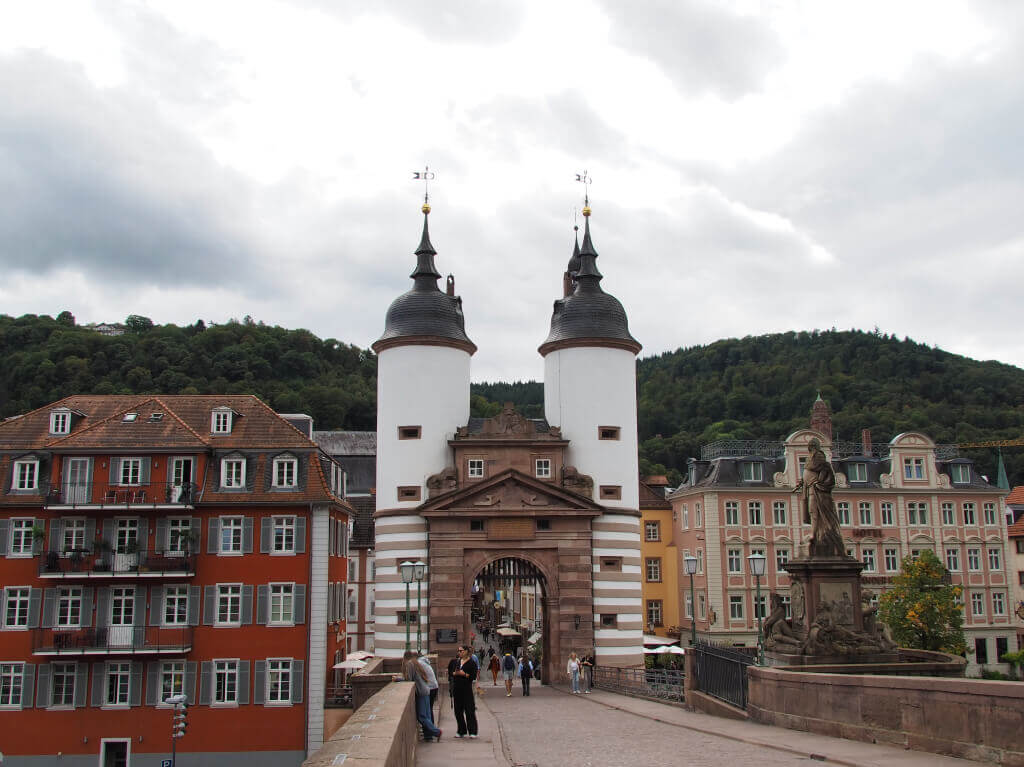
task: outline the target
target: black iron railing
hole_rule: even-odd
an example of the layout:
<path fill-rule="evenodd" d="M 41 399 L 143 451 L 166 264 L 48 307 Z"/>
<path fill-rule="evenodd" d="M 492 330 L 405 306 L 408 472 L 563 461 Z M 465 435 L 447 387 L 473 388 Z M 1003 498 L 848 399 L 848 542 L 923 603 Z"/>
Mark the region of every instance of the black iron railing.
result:
<path fill-rule="evenodd" d="M 754 659 L 749 653 L 733 648 L 729 648 L 698 641 L 697 645 L 687 650 L 695 654 L 696 689 L 720 699 L 740 708 L 746 709 L 748 688 L 747 667 L 754 664 Z"/>
<path fill-rule="evenodd" d="M 189 551 L 162 549 L 121 552 L 83 548 L 55 551 L 44 551 L 39 556 L 39 575 L 45 577 L 101 577 L 105 575 L 140 574 L 178 576 L 194 574 L 197 556 Z"/>
<path fill-rule="evenodd" d="M 44 628 L 33 630 L 33 652 L 37 654 L 50 654 L 65 655 L 107 653 L 111 654 L 141 652 L 185 652 L 192 648 L 193 629 L 189 626 L 175 627 L 145 626 L 115 626 L 72 629 Z"/>
<path fill-rule="evenodd" d="M 193 483 L 179 485 L 163 482 L 157 482 L 128 486 L 109 486 L 92 483 L 59 482 L 45 487 L 44 492 L 47 506 L 118 506 L 116 507 L 170 505 L 191 506 L 197 494 L 198 486 Z"/>
<path fill-rule="evenodd" d="M 662 700 L 683 701 L 685 673 L 681 670 L 659 669 L 624 669 L 598 666 L 593 669 L 594 688 L 641 697 Z"/>

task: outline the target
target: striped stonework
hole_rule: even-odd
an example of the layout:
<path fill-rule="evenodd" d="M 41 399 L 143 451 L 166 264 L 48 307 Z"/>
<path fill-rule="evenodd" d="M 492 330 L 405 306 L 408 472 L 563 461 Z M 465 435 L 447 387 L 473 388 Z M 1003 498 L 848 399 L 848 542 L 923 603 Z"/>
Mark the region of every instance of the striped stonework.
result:
<path fill-rule="evenodd" d="M 406 626 L 399 623 L 398 613 L 406 610 L 406 587 L 402 580 L 399 568 L 401 562 L 418 560 L 427 563 L 429 573 L 429 557 L 426 520 L 420 515 L 399 513 L 392 510 L 379 510 L 375 520 L 375 611 L 374 642 L 375 654 L 384 657 L 401 657 L 406 647 Z M 425 644 L 428 627 L 429 601 L 429 577 L 420 584 L 420 604 L 419 621 Z M 409 588 L 409 610 L 417 610 L 417 587 L 414 581 Z M 416 625 L 410 626 L 410 641 L 414 647 L 416 640 Z"/>
<path fill-rule="evenodd" d="M 593 571 L 593 611 L 595 656 L 599 666 L 637 666 L 642 664 L 643 604 L 641 589 L 642 570 L 641 549 L 641 517 L 630 514 L 605 513 L 595 519 L 593 525 L 592 567 Z M 615 560 L 614 569 L 608 569 L 603 562 L 609 559 Z M 614 626 L 607 626 L 608 616 L 614 616 Z"/>

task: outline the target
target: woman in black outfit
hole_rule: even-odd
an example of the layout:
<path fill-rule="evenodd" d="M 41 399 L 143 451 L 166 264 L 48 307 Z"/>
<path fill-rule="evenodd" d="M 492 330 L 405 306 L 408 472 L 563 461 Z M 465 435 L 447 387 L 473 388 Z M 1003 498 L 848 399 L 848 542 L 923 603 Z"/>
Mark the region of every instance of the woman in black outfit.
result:
<path fill-rule="evenodd" d="M 455 737 L 460 738 L 466 737 L 477 738 L 477 721 L 475 713 L 474 684 L 478 674 L 477 664 L 473 661 L 468 646 L 459 646 L 459 666 L 450 674 L 450 685 L 458 731 Z"/>

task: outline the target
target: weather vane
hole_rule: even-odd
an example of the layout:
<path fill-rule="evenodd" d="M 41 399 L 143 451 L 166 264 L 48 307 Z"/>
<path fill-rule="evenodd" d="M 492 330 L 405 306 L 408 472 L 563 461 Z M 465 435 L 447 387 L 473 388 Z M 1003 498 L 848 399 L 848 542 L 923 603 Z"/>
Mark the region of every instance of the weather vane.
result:
<path fill-rule="evenodd" d="M 413 180 L 423 181 L 424 185 L 424 212 L 429 212 L 429 182 L 435 178 L 435 172 L 429 170 L 429 166 L 425 166 L 424 171 L 413 171 Z"/>
<path fill-rule="evenodd" d="M 585 192 L 583 214 L 586 218 L 590 214 L 589 197 L 589 185 L 593 182 L 586 169 L 581 173 L 576 173 L 576 181 L 585 184 Z"/>

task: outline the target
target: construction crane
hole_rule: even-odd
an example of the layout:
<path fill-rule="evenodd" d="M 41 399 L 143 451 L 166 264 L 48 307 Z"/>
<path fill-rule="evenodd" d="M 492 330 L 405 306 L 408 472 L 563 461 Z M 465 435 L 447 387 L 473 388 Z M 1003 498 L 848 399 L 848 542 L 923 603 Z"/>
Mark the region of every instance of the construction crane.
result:
<path fill-rule="evenodd" d="M 1009 484 L 1002 455 L 1002 448 L 1007 447 L 1017 447 L 1024 446 L 1024 438 L 1016 438 L 1018 439 L 985 441 L 969 443 L 959 443 L 955 446 L 959 449 L 997 448 L 997 487 L 1007 490 L 1009 490 Z"/>

